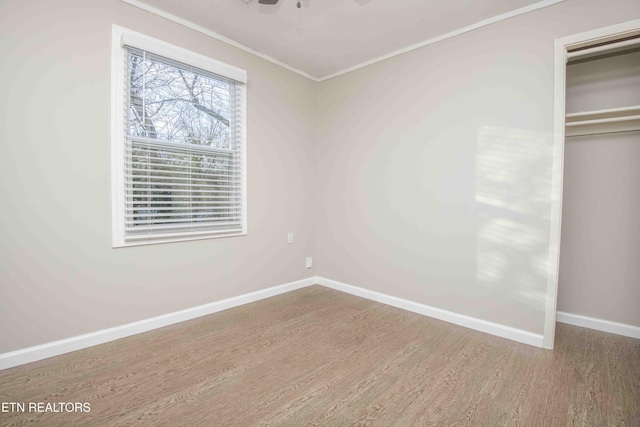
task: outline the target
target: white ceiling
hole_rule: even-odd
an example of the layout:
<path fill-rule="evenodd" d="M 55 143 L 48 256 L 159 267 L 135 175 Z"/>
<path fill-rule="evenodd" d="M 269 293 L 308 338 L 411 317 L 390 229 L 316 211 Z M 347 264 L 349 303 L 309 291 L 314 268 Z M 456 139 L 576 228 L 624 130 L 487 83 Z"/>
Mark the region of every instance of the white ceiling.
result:
<path fill-rule="evenodd" d="M 301 8 L 296 7 L 297 0 L 280 0 L 276 6 L 261 5 L 255 0 L 123 0 L 131 4 L 185 20 L 230 39 L 286 64 L 316 79 L 321 79 L 408 47 L 457 31 L 556 3 L 562 0 L 300 0 Z"/>

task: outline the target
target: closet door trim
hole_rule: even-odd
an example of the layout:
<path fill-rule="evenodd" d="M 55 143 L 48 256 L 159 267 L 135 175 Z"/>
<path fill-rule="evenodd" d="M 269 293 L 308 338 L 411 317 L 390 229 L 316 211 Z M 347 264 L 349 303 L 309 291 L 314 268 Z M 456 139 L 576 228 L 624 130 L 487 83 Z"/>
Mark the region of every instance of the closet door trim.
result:
<path fill-rule="evenodd" d="M 543 342 L 543 348 L 553 349 L 555 336 L 560 247 L 560 241 L 562 210 L 563 175 L 565 135 L 565 98 L 567 54 L 571 51 L 640 35 L 640 19 L 628 22 L 556 39 L 554 47 L 554 121 L 552 155 L 553 156 L 552 169 L 550 228 L 548 256 L 547 289 L 545 303 L 545 318 Z"/>

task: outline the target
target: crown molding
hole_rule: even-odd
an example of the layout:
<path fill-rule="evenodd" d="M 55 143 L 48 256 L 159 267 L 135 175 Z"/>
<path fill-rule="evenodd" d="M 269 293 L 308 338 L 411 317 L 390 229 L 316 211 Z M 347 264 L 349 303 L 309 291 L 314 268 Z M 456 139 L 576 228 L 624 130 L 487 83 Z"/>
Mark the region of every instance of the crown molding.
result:
<path fill-rule="evenodd" d="M 259 57 L 316 82 L 321 82 L 397 56 L 474 30 L 486 26 L 533 11 L 551 6 L 566 1 L 564 0 L 543 0 L 531 5 L 527 6 L 489 18 L 436 37 L 409 46 L 344 69 L 321 77 L 316 77 L 308 73 L 236 41 L 208 29 L 192 22 L 169 13 L 138 0 L 120 0 L 126 3 L 209 36 L 213 38 Z"/>
<path fill-rule="evenodd" d="M 461 28 L 439 36 L 420 42 L 392 52 L 388 54 L 377 57 L 373 59 L 348 68 L 325 76 L 318 79 L 320 81 L 324 81 L 374 64 L 409 52 L 468 32 L 480 28 L 530 12 L 560 3 L 566 0 L 544 0 L 537 3 L 495 16 Z"/>
<path fill-rule="evenodd" d="M 319 82 L 319 78 L 279 60 L 243 44 L 192 22 L 147 4 L 138 0 L 120 0 L 123 2 L 171 21 L 201 33 L 222 42 L 254 55 L 260 58 L 268 61 L 311 80 Z"/>

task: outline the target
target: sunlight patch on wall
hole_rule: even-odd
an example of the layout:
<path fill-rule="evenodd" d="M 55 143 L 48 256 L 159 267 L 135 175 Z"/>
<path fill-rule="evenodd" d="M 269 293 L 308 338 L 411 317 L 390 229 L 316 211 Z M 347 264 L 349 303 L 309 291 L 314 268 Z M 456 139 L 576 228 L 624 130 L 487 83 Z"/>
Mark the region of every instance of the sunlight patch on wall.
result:
<path fill-rule="evenodd" d="M 551 160 L 551 134 L 521 129 L 484 126 L 479 130 L 476 163 L 476 187 L 475 200 L 479 203 L 504 209 L 517 213 L 543 216 L 549 219 L 549 194 L 551 182 L 549 165 Z"/>
<path fill-rule="evenodd" d="M 486 126 L 479 129 L 476 162 L 476 183 L 475 200 L 478 204 L 479 220 L 477 235 L 476 256 L 477 264 L 476 269 L 477 279 L 485 288 L 510 294 L 513 300 L 521 301 L 534 310 L 540 310 L 545 297 L 547 252 L 548 246 L 551 174 L 551 135 L 531 130 Z"/>

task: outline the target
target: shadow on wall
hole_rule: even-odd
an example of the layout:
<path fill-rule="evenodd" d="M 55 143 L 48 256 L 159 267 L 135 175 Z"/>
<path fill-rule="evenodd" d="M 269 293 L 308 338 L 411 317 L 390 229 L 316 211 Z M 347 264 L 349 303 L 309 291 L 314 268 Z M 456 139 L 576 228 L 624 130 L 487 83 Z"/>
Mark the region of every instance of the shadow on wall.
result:
<path fill-rule="evenodd" d="M 552 158 L 550 134 L 521 129 L 484 126 L 478 131 L 476 162 L 476 186 L 475 197 L 479 218 L 476 249 L 476 276 L 479 284 L 484 286 L 488 292 L 509 293 L 509 300 L 519 302 L 519 307 L 525 307 L 525 311 L 516 314 L 524 323 L 531 323 L 531 319 L 543 319 L 546 291 Z"/>

